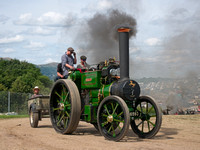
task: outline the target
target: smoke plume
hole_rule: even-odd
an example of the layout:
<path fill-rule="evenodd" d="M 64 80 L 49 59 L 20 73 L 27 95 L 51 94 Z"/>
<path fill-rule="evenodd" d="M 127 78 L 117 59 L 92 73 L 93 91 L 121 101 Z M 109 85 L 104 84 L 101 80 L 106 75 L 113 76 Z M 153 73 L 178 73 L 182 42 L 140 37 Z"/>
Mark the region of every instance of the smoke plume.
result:
<path fill-rule="evenodd" d="M 186 74 L 191 71 L 196 71 L 194 72 L 200 73 L 200 72 L 197 68 L 199 67 L 200 63 L 199 59 L 200 53 L 199 49 L 200 45 L 199 40 L 200 36 L 199 27 L 200 24 L 197 18 L 198 17 L 200 17 L 199 12 L 199 11 L 194 12 L 194 14 L 190 15 L 188 10 L 183 8 L 181 9 L 177 9 L 172 12 L 172 15 L 167 18 L 165 22 L 165 26 L 166 30 L 170 33 L 170 31 L 173 35 L 170 39 L 166 40 L 165 39 L 164 45 L 163 60 L 165 60 L 167 64 L 167 65 L 171 66 L 172 71 L 178 76 L 181 76 Z"/>
<path fill-rule="evenodd" d="M 119 57 L 118 44 L 119 46 L 118 38 L 118 34 L 117 29 L 120 27 L 128 27 L 131 29 L 130 34 L 129 33 L 131 39 L 132 36 L 136 36 L 136 20 L 131 16 L 125 13 L 118 10 L 111 10 L 106 13 L 107 14 L 97 13 L 84 24 L 83 22 L 83 25 L 80 32 L 79 32 L 75 42 L 82 49 L 81 53 L 88 56 L 88 61 L 94 63 L 98 63 L 107 59 L 110 57 L 114 57 L 118 58 Z"/>

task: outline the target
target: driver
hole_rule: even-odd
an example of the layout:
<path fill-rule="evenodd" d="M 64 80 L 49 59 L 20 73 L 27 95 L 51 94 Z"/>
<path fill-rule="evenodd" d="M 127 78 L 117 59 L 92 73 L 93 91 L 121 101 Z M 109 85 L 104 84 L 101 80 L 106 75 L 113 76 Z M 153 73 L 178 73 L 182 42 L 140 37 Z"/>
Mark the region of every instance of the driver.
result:
<path fill-rule="evenodd" d="M 70 46 L 67 50 L 67 51 L 61 58 L 63 73 L 64 78 L 67 79 L 68 75 L 68 70 L 70 69 L 74 69 L 74 63 L 75 65 L 77 61 L 76 58 L 76 53 L 75 53 L 73 48 L 71 47 Z M 73 55 L 75 57 L 72 57 L 72 53 Z"/>

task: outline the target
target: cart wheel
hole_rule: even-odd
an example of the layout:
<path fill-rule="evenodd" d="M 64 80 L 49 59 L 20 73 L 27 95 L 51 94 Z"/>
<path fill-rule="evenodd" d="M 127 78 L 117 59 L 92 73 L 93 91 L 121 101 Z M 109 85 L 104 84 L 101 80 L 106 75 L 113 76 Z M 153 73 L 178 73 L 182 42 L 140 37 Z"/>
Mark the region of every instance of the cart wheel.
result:
<path fill-rule="evenodd" d="M 141 138 L 151 138 L 156 135 L 159 130 L 161 126 L 162 120 L 162 113 L 160 108 L 159 107 L 159 106 L 153 98 L 146 96 L 142 96 L 138 99 L 136 100 L 135 111 L 133 116 L 131 116 L 131 127 L 134 133 L 135 133 Z"/>
<path fill-rule="evenodd" d="M 73 81 L 68 79 L 59 79 L 54 85 L 51 92 L 50 99 L 50 116 L 52 124 L 55 130 L 60 133 L 65 134 L 70 134 L 74 131 L 75 131 L 78 125 L 80 119 L 81 111 L 81 102 L 79 92 L 77 87 Z"/>
<path fill-rule="evenodd" d="M 101 102 L 98 110 L 97 117 L 98 127 L 100 132 L 105 138 L 109 140 L 118 141 L 122 139 L 126 134 L 129 128 L 130 117 L 129 116 L 129 110 L 126 104 L 123 99 L 117 96 L 108 96 Z"/>
<path fill-rule="evenodd" d="M 38 112 L 34 112 L 32 106 L 30 109 L 29 116 L 30 124 L 32 128 L 37 128 L 38 126 L 39 117 L 39 113 Z"/>

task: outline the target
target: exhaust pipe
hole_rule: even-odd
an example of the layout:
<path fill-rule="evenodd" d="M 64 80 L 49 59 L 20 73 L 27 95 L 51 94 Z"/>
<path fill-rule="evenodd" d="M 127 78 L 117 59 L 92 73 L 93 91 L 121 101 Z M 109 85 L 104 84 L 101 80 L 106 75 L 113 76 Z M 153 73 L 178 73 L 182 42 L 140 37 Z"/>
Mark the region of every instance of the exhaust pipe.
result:
<path fill-rule="evenodd" d="M 119 35 L 119 50 L 120 66 L 120 80 L 128 80 L 129 78 L 129 33 L 130 29 L 128 28 L 120 28 L 118 29 Z"/>
<path fill-rule="evenodd" d="M 140 87 L 138 83 L 136 81 L 132 80 L 129 79 L 129 35 L 130 29 L 128 28 L 120 28 L 118 29 L 119 35 L 119 49 L 120 67 L 120 80 L 117 80 L 119 81 L 113 83 L 111 87 L 111 95 L 115 95 L 119 96 L 123 99 L 132 101 L 136 99 L 140 96 Z"/>

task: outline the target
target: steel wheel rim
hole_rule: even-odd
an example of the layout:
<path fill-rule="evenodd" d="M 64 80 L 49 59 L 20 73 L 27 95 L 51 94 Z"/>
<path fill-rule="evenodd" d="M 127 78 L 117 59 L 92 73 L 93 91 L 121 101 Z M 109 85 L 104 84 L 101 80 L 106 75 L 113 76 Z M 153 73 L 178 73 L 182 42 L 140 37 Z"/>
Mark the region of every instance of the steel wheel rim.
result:
<path fill-rule="evenodd" d="M 143 134 L 148 134 L 153 131 L 153 130 L 155 127 L 157 123 L 157 111 L 152 103 L 147 100 L 142 100 L 144 101 L 139 102 L 137 106 L 136 107 L 134 119 L 134 125 L 139 132 Z"/>
<path fill-rule="evenodd" d="M 108 101 L 102 105 L 100 112 L 101 116 L 99 119 L 100 125 L 104 134 L 105 134 L 110 137 L 113 138 L 117 137 L 121 132 L 123 129 L 125 125 L 124 113 L 122 108 L 118 102 L 113 100 L 112 101 Z"/>

